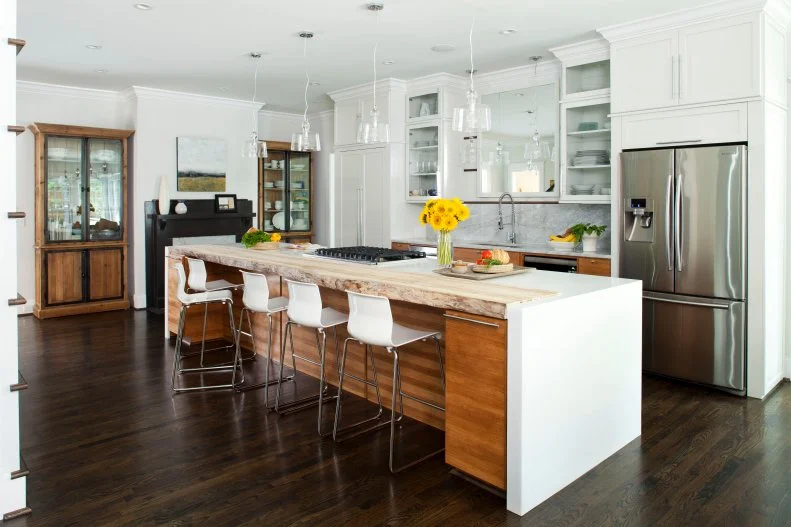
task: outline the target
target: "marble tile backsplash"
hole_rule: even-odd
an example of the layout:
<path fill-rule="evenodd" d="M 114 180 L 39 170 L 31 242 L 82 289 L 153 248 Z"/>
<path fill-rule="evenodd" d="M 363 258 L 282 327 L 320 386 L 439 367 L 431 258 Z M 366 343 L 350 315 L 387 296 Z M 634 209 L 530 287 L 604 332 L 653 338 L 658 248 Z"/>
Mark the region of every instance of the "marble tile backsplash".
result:
<path fill-rule="evenodd" d="M 545 244 L 550 234 L 560 234 L 567 228 L 577 223 L 591 223 L 608 226 L 600 242 L 600 249 L 609 248 L 611 244 L 610 229 L 610 205 L 564 204 L 515 204 L 517 242 L 521 244 Z M 507 224 L 503 231 L 498 229 L 498 208 L 496 204 L 468 204 L 471 214 L 469 219 L 461 224 L 453 234 L 454 239 L 470 241 L 506 241 L 510 228 Z M 509 224 L 511 217 L 511 205 L 507 203 L 503 205 L 503 221 Z M 430 238 L 436 237 L 429 227 L 426 236 Z"/>

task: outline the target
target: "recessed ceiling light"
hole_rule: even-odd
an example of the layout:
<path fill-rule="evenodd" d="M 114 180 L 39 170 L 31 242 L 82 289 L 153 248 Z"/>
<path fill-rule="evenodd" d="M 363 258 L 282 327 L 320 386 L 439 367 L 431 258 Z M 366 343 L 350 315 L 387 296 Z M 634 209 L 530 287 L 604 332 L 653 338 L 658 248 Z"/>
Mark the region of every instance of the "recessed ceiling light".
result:
<path fill-rule="evenodd" d="M 248 56 L 251 58 L 255 59 L 259 59 L 262 57 L 262 53 L 257 51 L 252 51 L 254 52 L 249 52 Z"/>
<path fill-rule="evenodd" d="M 85 48 L 92 50 L 97 50 L 102 49 L 102 47 L 101 45 L 93 44 L 89 44 L 84 46 L 87 47 Z"/>
<path fill-rule="evenodd" d="M 151 4 L 147 3 L 136 3 L 135 5 L 134 3 L 134 8 L 144 11 L 149 11 L 153 9 L 155 7 Z"/>
<path fill-rule="evenodd" d="M 524 95 L 524 93 L 518 92 L 519 93 L 515 93 L 514 96 L 519 97 L 523 97 Z"/>
<path fill-rule="evenodd" d="M 103 74 L 108 73 L 108 69 L 98 68 L 94 70 L 96 73 Z"/>
<path fill-rule="evenodd" d="M 502 35 L 510 35 L 517 32 L 517 30 L 513 29 L 503 29 L 498 32 Z"/>
<path fill-rule="evenodd" d="M 393 60 L 384 60 L 382 63 L 382 64 L 387 65 L 392 65 L 396 62 Z"/>
<path fill-rule="evenodd" d="M 446 44 L 442 44 L 438 45 L 433 45 L 430 49 L 435 52 L 439 52 L 442 53 L 454 51 L 456 49 L 455 46 Z"/>
<path fill-rule="evenodd" d="M 312 81 L 308 84 L 310 84 L 310 86 L 319 86 L 320 84 L 320 82 L 316 81 Z"/>

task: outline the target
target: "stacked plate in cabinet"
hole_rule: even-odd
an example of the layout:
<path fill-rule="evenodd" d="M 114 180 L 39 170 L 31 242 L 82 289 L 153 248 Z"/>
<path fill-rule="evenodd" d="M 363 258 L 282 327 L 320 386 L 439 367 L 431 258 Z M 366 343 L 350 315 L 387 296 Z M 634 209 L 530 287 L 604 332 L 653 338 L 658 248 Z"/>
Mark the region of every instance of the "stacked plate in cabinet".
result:
<path fill-rule="evenodd" d="M 606 150 L 592 150 L 580 150 L 571 158 L 571 166 L 586 166 L 605 165 L 609 164 L 610 159 L 609 154 Z"/>

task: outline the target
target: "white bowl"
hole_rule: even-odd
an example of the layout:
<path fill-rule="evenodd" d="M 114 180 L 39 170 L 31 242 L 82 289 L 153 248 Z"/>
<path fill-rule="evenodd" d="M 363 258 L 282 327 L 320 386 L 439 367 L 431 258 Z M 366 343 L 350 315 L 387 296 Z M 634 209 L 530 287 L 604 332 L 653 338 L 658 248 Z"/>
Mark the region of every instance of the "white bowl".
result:
<path fill-rule="evenodd" d="M 579 184 L 575 185 L 571 185 L 571 188 L 576 191 L 589 191 L 593 189 L 594 185 L 588 184 Z"/>
<path fill-rule="evenodd" d="M 560 251 L 572 251 L 576 243 L 574 242 L 569 242 L 549 241 L 548 243 L 553 250 Z"/>

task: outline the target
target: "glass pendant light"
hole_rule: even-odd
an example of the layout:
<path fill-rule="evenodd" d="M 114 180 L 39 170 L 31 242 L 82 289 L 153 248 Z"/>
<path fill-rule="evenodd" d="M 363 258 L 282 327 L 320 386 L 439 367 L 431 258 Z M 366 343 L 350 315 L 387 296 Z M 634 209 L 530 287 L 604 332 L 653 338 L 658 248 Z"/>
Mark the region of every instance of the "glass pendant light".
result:
<path fill-rule="evenodd" d="M 268 154 L 266 142 L 260 139 L 257 132 L 258 126 L 258 110 L 256 107 L 253 120 L 253 130 L 249 139 L 243 144 L 242 153 L 243 157 L 250 158 L 266 158 Z M 252 101 L 255 105 L 257 92 L 257 77 L 261 60 L 261 53 L 255 52 L 250 52 L 250 57 L 256 60 L 256 64 L 254 76 L 254 87 Z"/>
<path fill-rule="evenodd" d="M 299 36 L 304 39 L 303 54 L 303 60 L 305 63 L 305 72 L 306 80 L 304 94 L 305 108 L 303 116 L 303 121 L 301 125 L 301 131 L 292 133 L 291 150 L 296 151 L 320 151 L 321 149 L 319 133 L 311 134 L 310 129 L 310 124 L 307 117 L 308 107 L 308 90 L 310 83 L 310 79 L 307 67 L 306 54 L 308 40 L 313 38 L 314 34 L 308 31 L 299 33 Z"/>
<path fill-rule="evenodd" d="M 376 102 L 377 66 L 377 58 L 378 40 L 374 46 L 373 55 L 374 74 L 373 85 L 373 103 L 369 119 L 361 121 L 358 126 L 357 133 L 356 142 L 360 144 L 385 143 L 389 142 L 390 138 L 390 134 L 389 123 L 384 122 L 380 122 L 380 116 Z M 368 10 L 376 14 L 376 33 L 378 36 L 379 14 L 384 8 L 383 3 L 371 3 L 366 6 Z"/>
<path fill-rule="evenodd" d="M 531 137 L 525 145 L 524 157 L 527 162 L 527 168 L 531 170 L 539 163 L 543 161 L 545 157 L 538 128 L 538 110 L 537 91 L 534 87 L 533 104 L 533 109 L 527 112 L 533 115 L 535 130 Z M 534 79 L 537 75 L 537 67 L 538 61 L 543 57 L 539 56 L 531 56 L 530 59 L 534 65 Z"/>
<path fill-rule="evenodd" d="M 503 145 L 500 137 L 498 137 L 498 141 L 494 152 L 490 152 L 490 163 L 500 167 L 504 167 L 510 164 L 510 154 Z M 502 105 L 502 94 L 498 94 L 498 101 L 500 122 L 500 126 L 502 127 L 504 116 Z"/>
<path fill-rule="evenodd" d="M 474 88 L 474 72 L 475 74 L 472 40 L 474 25 L 474 18 L 470 28 L 469 36 L 470 58 L 470 82 L 469 89 L 466 94 L 467 102 L 466 106 L 454 108 L 452 127 L 453 131 L 475 134 L 491 130 L 491 111 L 488 105 L 483 104 Z"/>

